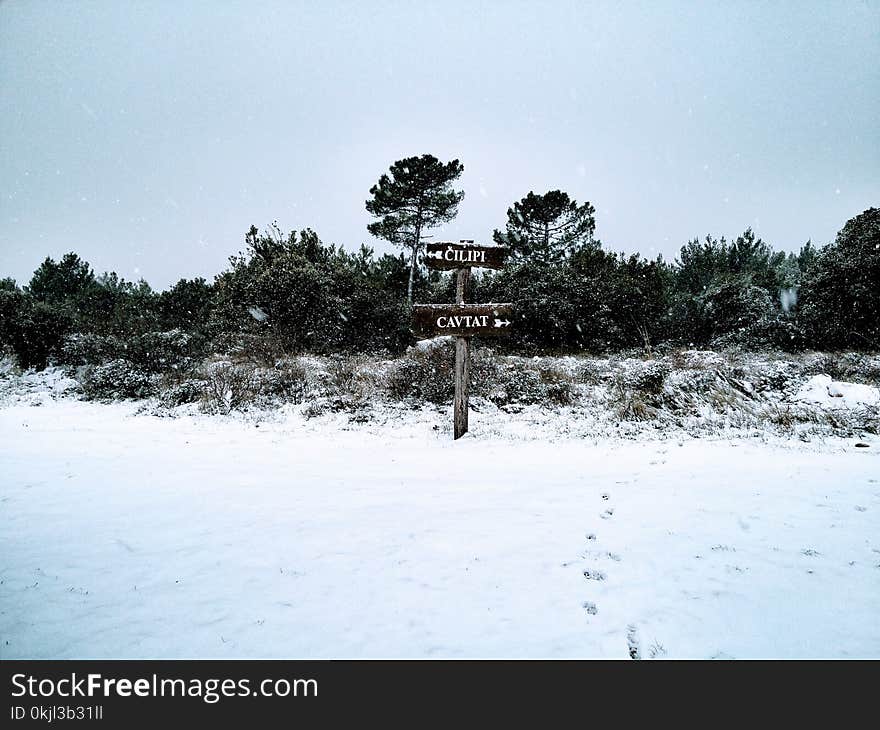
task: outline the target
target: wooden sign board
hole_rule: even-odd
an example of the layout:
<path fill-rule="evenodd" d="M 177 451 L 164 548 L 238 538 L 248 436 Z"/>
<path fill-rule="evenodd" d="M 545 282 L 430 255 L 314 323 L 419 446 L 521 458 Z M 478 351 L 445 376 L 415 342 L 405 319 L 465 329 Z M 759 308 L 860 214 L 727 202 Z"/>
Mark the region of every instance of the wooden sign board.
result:
<path fill-rule="evenodd" d="M 460 241 L 459 243 L 449 242 L 435 242 L 426 244 L 425 264 L 429 269 L 442 270 L 449 270 L 465 268 L 482 268 L 501 269 L 509 250 L 507 247 L 478 245 L 470 241 Z"/>
<path fill-rule="evenodd" d="M 414 305 L 413 310 L 414 329 L 427 336 L 450 335 L 461 337 L 477 336 L 490 337 L 506 336 L 510 333 L 513 322 L 513 304 L 509 303 L 500 304 L 458 304 Z"/>

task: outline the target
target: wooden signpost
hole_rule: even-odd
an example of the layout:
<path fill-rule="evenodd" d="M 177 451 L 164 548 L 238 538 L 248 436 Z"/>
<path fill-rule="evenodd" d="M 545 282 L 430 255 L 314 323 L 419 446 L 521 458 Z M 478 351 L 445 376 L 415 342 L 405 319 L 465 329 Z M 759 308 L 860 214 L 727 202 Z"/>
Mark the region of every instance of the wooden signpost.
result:
<path fill-rule="evenodd" d="M 508 335 L 513 324 L 513 305 L 509 303 L 495 304 L 465 304 L 466 289 L 471 267 L 502 269 L 508 250 L 504 247 L 475 245 L 473 241 L 463 240 L 459 242 L 437 242 L 426 244 L 425 264 L 431 270 L 456 270 L 456 304 L 414 305 L 414 329 L 429 336 L 452 335 L 456 337 L 454 416 L 454 438 L 458 439 L 468 431 L 468 392 L 470 361 L 470 336 L 495 337 Z"/>
<path fill-rule="evenodd" d="M 425 262 L 428 268 L 439 270 L 453 270 L 474 267 L 497 269 L 502 269 L 509 249 L 504 247 L 475 245 L 472 241 L 463 240 L 458 243 L 450 242 L 435 242 L 426 244 Z"/>
<path fill-rule="evenodd" d="M 431 336 L 444 335 L 451 335 L 463 337 L 476 336 L 505 336 L 512 324 L 512 306 L 508 304 L 442 304 L 440 305 L 414 305 L 414 328 L 420 333 Z"/>

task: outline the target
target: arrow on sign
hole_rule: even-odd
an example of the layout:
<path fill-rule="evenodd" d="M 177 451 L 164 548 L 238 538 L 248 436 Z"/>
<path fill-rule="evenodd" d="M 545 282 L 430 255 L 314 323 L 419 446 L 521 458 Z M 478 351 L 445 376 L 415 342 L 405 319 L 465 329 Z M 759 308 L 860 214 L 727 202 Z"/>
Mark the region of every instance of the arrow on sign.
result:
<path fill-rule="evenodd" d="M 503 327 L 509 326 L 511 323 L 511 321 L 506 319 L 502 320 L 496 318 L 494 321 L 494 327 L 498 328 Z"/>
<path fill-rule="evenodd" d="M 430 251 L 425 254 L 426 258 L 443 259 L 443 251 L 439 250 L 435 251 Z"/>

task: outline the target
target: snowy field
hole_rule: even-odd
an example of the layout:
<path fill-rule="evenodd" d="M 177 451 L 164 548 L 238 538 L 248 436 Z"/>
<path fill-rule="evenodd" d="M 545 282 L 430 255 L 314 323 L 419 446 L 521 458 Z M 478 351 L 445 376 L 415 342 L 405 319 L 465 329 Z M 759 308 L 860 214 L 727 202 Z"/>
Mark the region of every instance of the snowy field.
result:
<path fill-rule="evenodd" d="M 481 415 L 472 416 L 474 434 L 456 443 L 420 413 L 369 430 L 326 419 L 279 418 L 265 421 L 189 415 L 174 419 L 135 414 L 136 404 L 100 404 L 48 399 L 39 407 L 16 404 L 0 409 L 0 646 L 3 658 L 147 657 L 879 657 L 880 641 L 880 440 L 833 439 L 812 442 L 729 439 L 613 440 L 496 438 Z"/>

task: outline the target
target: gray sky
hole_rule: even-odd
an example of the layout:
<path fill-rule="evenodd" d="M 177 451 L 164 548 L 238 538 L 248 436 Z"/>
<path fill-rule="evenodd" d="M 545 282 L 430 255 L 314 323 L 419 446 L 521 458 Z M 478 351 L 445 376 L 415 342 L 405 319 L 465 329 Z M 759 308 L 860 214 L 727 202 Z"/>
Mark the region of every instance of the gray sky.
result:
<path fill-rule="evenodd" d="M 846 220 L 880 201 L 880 4 L 873 2 L 566 3 L 562 2 L 232 2 L 53 2 L 9 0 L 0 4 L 0 271 L 26 284 L 41 259 L 74 249 L 95 267 L 163 288 L 180 277 L 214 276 L 241 247 L 246 228 L 277 220 L 284 229 L 313 227 L 325 242 L 388 250 L 366 233 L 368 189 L 396 158 L 425 153 L 463 161 L 465 198 L 457 218 L 438 238 L 490 240 L 492 228 L 504 226 L 506 208 L 531 190 L 562 189 L 597 208 L 597 234 L 608 249 L 673 256 L 687 239 L 708 234 L 735 236 L 749 225 L 778 249 L 831 240 Z"/>

